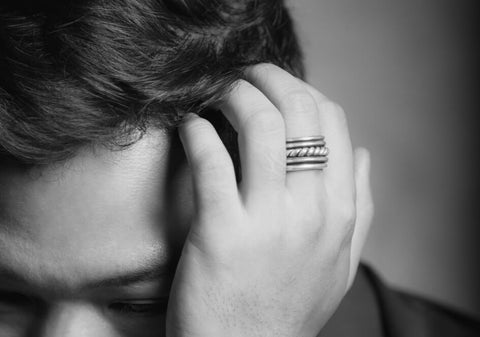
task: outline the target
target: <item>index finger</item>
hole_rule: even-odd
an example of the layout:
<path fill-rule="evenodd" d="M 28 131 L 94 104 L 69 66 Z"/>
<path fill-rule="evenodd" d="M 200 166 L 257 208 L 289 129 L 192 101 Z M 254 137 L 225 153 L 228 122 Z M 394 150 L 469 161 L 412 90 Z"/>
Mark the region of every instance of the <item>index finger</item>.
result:
<path fill-rule="evenodd" d="M 192 171 L 195 195 L 198 203 L 198 207 L 202 210 L 215 208 L 216 209 L 228 207 L 231 205 L 233 200 L 238 200 L 238 195 L 233 164 L 230 156 L 213 126 L 206 120 L 190 112 L 184 119 L 179 127 L 179 134 Z"/>

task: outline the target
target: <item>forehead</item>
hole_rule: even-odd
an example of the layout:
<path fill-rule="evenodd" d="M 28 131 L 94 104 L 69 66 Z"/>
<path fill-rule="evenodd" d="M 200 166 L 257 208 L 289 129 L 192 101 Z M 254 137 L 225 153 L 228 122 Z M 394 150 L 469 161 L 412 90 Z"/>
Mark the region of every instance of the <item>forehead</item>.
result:
<path fill-rule="evenodd" d="M 7 167 L 0 168 L 0 264 L 6 264 L 33 274 L 45 274 L 58 276 L 60 271 L 66 275 L 60 277 L 76 279 L 85 274 L 99 274 L 115 272 L 130 265 L 154 259 L 163 259 L 167 263 L 185 231 L 190 201 L 188 197 L 189 181 L 186 174 L 182 174 L 179 153 L 172 152 L 169 138 L 159 133 L 148 135 L 127 150 L 114 152 L 106 150 L 85 151 L 62 166 L 27 172 L 17 171 Z"/>

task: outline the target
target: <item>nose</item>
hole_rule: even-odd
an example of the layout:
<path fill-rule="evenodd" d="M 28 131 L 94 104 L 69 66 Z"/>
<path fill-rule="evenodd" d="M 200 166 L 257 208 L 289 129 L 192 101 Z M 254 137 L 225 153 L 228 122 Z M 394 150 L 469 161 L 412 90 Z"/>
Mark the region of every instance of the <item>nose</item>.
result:
<path fill-rule="evenodd" d="M 48 313 L 38 333 L 34 334 L 35 337 L 114 337 L 118 336 L 112 329 L 107 319 L 103 317 L 102 312 L 90 304 L 80 303 L 69 303 L 56 304 Z"/>

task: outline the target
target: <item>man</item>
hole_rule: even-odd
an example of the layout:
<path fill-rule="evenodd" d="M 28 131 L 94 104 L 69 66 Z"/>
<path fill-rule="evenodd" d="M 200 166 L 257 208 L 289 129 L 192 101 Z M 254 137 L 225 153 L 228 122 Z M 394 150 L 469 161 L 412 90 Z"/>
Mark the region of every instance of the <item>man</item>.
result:
<path fill-rule="evenodd" d="M 418 300 L 386 290 L 368 270 L 362 268 L 353 284 L 373 210 L 369 185 L 369 153 L 363 149 L 353 152 L 343 111 L 298 77 L 302 77 L 301 56 L 288 13 L 281 1 L 130 1 L 16 1 L 0 6 L 0 103 L 0 336 L 210 336 L 422 335 L 447 333 L 473 336 L 479 325 Z"/>

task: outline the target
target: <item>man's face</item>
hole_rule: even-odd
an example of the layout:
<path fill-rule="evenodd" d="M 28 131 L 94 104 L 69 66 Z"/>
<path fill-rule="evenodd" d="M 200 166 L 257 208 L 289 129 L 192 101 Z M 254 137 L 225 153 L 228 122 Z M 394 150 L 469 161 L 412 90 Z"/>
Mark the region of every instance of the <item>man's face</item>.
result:
<path fill-rule="evenodd" d="M 100 337 L 121 336 L 162 336 L 167 297 L 175 266 L 188 225 L 193 206 L 190 177 L 185 165 L 181 148 L 170 144 L 169 138 L 160 133 L 151 133 L 127 150 L 116 152 L 101 149 L 84 151 L 64 164 L 28 172 L 0 164 L 0 333 L 1 337 L 18 336 L 96 336 Z"/>

